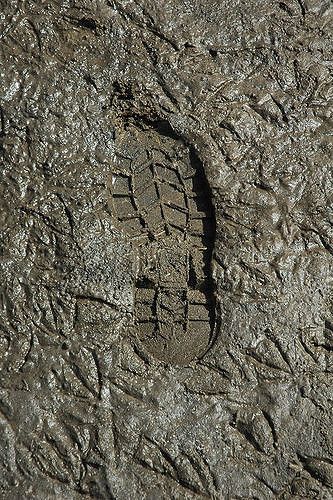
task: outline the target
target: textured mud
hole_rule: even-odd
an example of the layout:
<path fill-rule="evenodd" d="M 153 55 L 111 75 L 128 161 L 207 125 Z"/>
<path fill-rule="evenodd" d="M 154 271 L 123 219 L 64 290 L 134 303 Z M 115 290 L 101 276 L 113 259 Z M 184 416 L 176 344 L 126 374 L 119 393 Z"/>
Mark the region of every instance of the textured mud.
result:
<path fill-rule="evenodd" d="M 52 0 L 28 1 L 0 1 L 0 149 L 1 153 L 0 214 L 0 498 L 6 499 L 205 499 L 332 499 L 333 493 L 332 416 L 333 325 L 332 266 L 333 246 L 332 213 L 333 186 L 331 132 L 332 88 L 332 2 L 319 0 L 249 1 Z"/>

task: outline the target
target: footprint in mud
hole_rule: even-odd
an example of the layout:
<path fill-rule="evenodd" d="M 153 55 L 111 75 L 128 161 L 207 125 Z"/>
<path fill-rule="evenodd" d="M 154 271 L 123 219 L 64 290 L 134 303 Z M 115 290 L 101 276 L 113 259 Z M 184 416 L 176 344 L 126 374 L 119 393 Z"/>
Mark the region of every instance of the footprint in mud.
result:
<path fill-rule="evenodd" d="M 122 231 L 131 239 L 136 255 L 136 279 L 134 317 L 136 336 L 153 356 L 167 363 L 184 364 L 204 354 L 212 341 L 215 322 L 215 305 L 214 286 L 211 274 L 211 263 L 215 234 L 215 220 L 210 191 L 201 162 L 187 145 L 173 133 L 167 123 L 160 122 L 150 125 L 128 125 L 116 139 L 116 164 L 113 170 L 111 192 L 112 210 Z"/>

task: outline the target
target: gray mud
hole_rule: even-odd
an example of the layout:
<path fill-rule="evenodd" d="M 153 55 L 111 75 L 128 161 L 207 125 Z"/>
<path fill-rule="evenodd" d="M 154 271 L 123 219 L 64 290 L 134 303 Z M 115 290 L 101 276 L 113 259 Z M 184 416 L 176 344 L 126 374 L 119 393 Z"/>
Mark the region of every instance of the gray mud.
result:
<path fill-rule="evenodd" d="M 0 1 L 0 148 L 1 154 L 0 245 L 0 498 L 11 499 L 260 499 L 333 499 L 332 410 L 333 303 L 332 284 L 333 253 L 331 112 L 332 94 L 332 2 L 322 0 L 249 1 L 55 0 Z"/>

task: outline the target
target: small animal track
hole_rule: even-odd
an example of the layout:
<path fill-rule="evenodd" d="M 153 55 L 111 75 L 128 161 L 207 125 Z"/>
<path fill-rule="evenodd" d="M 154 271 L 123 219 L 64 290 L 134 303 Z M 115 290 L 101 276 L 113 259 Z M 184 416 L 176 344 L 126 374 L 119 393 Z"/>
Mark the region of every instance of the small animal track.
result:
<path fill-rule="evenodd" d="M 211 274 L 211 264 L 215 233 L 215 220 L 210 191 L 202 165 L 192 149 L 176 136 L 166 122 L 160 122 L 150 125 L 128 125 L 116 139 L 116 164 L 113 172 L 111 188 L 113 211 L 120 227 L 132 240 L 137 256 L 134 321 L 136 334 L 145 347 L 153 356 L 168 363 L 185 364 L 203 354 L 211 344 L 215 323 L 215 306 L 214 285 Z"/>

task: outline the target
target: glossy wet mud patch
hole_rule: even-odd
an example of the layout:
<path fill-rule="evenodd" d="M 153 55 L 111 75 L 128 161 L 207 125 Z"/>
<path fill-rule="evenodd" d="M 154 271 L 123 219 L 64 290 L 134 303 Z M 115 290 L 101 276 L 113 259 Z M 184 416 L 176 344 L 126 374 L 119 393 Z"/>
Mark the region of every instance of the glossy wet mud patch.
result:
<path fill-rule="evenodd" d="M 112 177 L 112 210 L 119 228 L 132 240 L 136 256 L 136 272 L 134 318 L 135 336 L 153 356 L 168 363 L 185 364 L 205 353 L 212 341 L 215 324 L 215 304 L 214 285 L 211 273 L 211 264 L 215 233 L 215 220 L 211 194 L 202 164 L 191 148 L 178 138 L 162 122 L 151 126 L 128 126 L 116 139 L 117 154 Z"/>

